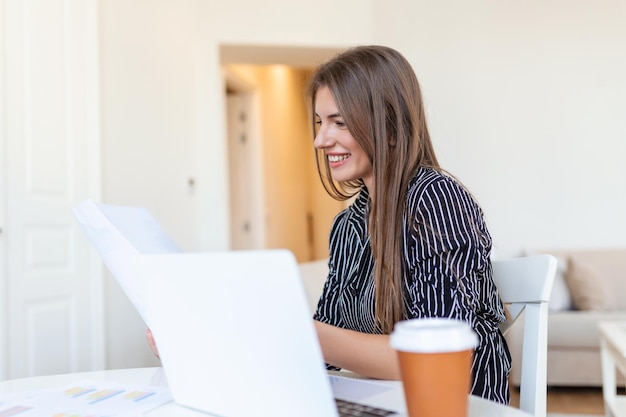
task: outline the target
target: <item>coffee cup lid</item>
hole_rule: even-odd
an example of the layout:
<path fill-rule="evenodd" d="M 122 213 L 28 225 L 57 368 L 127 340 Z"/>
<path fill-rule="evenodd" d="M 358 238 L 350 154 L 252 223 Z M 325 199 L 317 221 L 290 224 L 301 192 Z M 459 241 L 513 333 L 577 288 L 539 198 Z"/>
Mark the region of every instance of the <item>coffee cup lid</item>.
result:
<path fill-rule="evenodd" d="M 456 319 L 440 318 L 425 318 L 421 319 L 411 319 L 398 322 L 395 326 L 390 338 L 390 343 L 393 348 L 401 351 L 425 353 L 444 352 L 452 352 L 465 350 L 475 348 L 478 342 L 478 338 L 468 323 Z"/>

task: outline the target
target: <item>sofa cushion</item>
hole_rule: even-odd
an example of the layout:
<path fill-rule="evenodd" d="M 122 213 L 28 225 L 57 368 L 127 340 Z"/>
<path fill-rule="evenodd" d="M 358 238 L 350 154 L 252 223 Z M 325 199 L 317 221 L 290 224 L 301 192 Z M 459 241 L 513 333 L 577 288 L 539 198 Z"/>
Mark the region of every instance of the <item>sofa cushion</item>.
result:
<path fill-rule="evenodd" d="M 566 280 L 570 291 L 573 303 L 576 309 L 588 311 L 609 311 L 615 309 L 615 298 L 605 278 L 594 263 L 577 257 L 570 259 L 566 276 Z"/>
<path fill-rule="evenodd" d="M 612 249 L 610 250 L 598 250 L 576 251 L 570 252 L 566 278 L 571 294 L 574 307 L 580 310 L 603 311 L 626 310 L 626 297 L 622 296 L 626 293 L 626 250 L 620 249 Z"/>

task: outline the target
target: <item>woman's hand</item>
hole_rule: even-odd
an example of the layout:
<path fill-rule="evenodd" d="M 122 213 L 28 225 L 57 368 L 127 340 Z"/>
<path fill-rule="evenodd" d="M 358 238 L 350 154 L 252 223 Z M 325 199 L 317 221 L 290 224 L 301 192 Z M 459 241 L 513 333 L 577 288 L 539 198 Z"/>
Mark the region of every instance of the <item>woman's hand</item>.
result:
<path fill-rule="evenodd" d="M 371 378 L 390 380 L 398 380 L 401 376 L 396 352 L 389 344 L 389 335 L 371 334 L 363 333 L 337 327 L 314 320 L 315 326 L 325 361 L 329 364 L 352 371 L 363 376 Z"/>
<path fill-rule="evenodd" d="M 147 329 L 146 334 L 146 338 L 149 345 L 154 355 L 159 359 L 160 359 L 154 338 L 150 329 Z"/>

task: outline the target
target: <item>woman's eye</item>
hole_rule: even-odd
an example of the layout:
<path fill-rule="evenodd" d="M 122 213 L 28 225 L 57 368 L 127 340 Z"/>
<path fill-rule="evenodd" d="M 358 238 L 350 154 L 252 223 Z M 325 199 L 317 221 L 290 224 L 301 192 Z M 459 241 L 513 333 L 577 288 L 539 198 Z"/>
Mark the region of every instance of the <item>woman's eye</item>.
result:
<path fill-rule="evenodd" d="M 345 123 L 341 121 L 337 121 L 335 122 L 338 127 L 343 128 L 345 127 Z"/>

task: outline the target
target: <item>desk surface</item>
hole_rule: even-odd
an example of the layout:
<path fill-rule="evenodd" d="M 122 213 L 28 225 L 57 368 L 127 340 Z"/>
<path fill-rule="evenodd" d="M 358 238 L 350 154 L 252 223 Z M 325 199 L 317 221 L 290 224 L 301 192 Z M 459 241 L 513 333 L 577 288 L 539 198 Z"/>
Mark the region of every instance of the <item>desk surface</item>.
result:
<path fill-rule="evenodd" d="M 7 392 L 26 391 L 63 386 L 85 380 L 100 381 L 98 382 L 150 386 L 166 386 L 166 380 L 162 368 L 138 368 L 132 369 L 112 370 L 36 377 L 4 381 L 0 381 L 0 392 Z M 473 396 L 470 399 L 470 417 L 530 417 L 528 414 L 512 407 L 508 407 Z M 151 417 L 200 417 L 208 415 L 183 407 L 179 406 L 172 402 L 151 411 L 145 415 Z"/>

